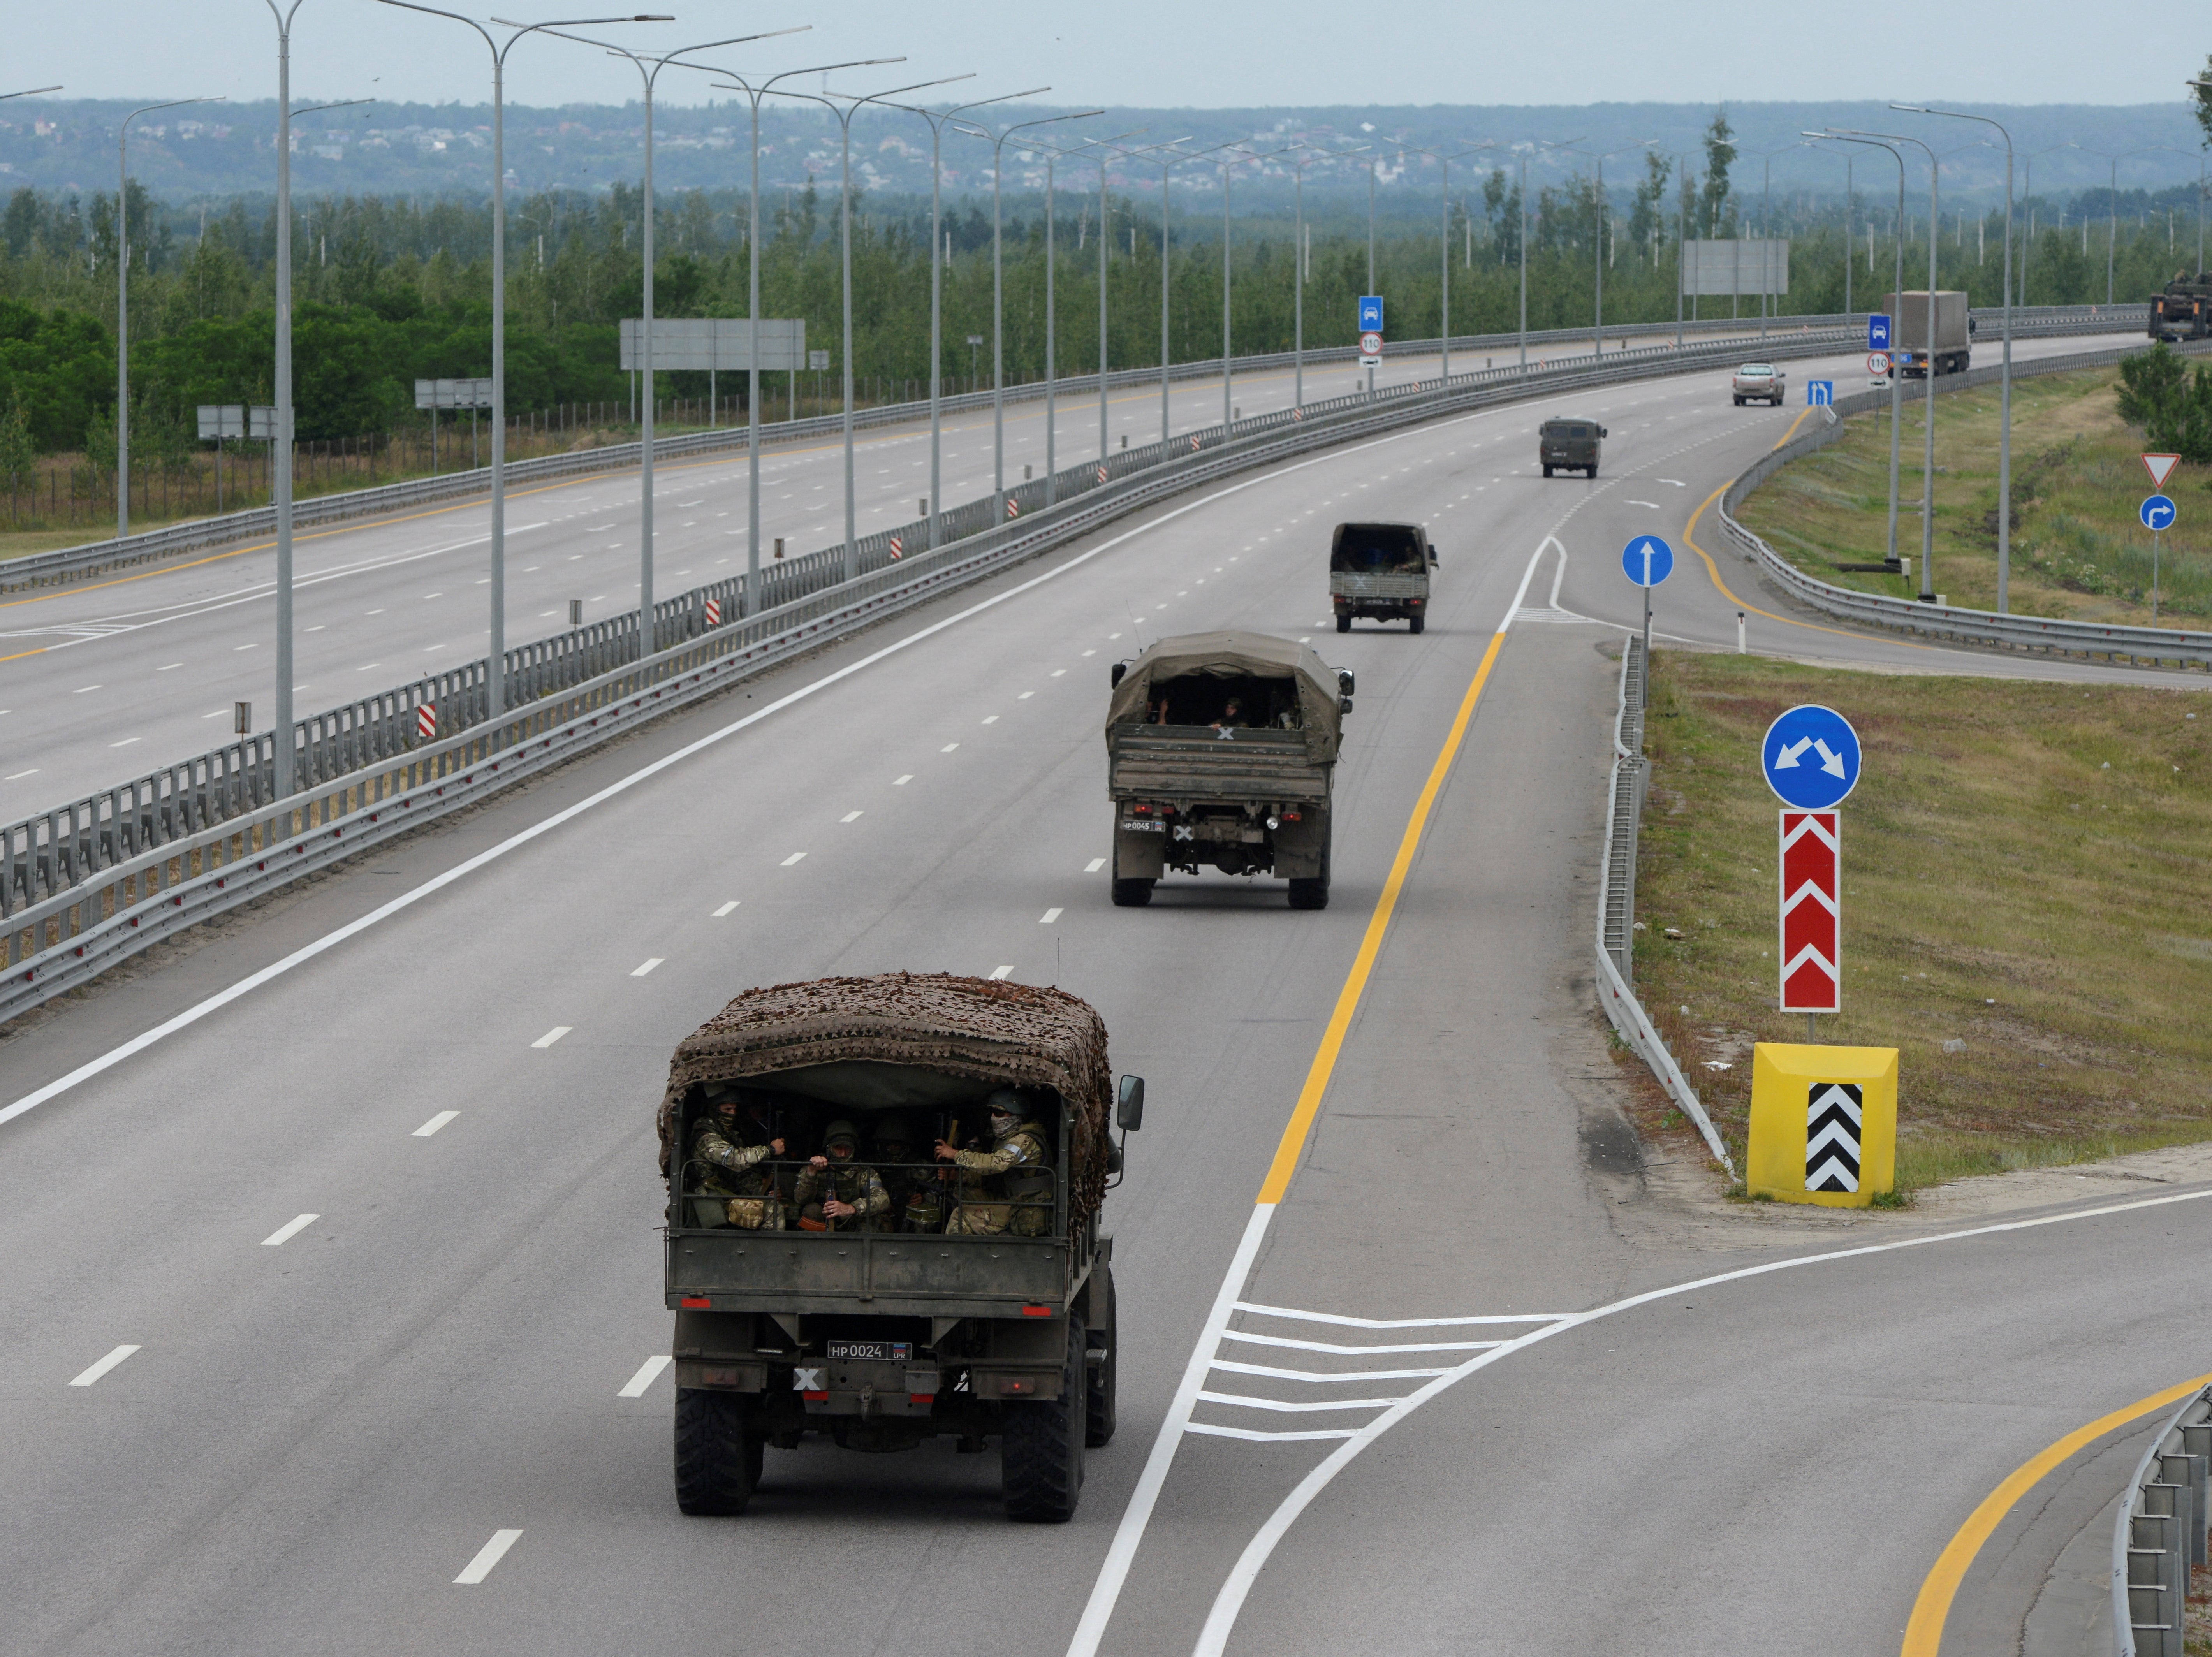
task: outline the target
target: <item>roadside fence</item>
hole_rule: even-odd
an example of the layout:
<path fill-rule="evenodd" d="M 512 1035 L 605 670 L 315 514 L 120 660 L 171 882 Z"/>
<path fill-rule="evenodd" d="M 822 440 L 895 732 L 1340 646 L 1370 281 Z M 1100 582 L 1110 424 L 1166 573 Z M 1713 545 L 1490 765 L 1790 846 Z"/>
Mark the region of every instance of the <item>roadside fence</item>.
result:
<path fill-rule="evenodd" d="M 2208 1468 L 2212 1468 L 2212 1387 L 2191 1397 L 2165 1425 L 2146 1450 L 2115 1515 L 2112 1557 L 2112 1605 L 2117 1648 L 2121 1657 L 2185 1657 L 2185 1611 L 2192 1566 L 2207 1563 Z"/>

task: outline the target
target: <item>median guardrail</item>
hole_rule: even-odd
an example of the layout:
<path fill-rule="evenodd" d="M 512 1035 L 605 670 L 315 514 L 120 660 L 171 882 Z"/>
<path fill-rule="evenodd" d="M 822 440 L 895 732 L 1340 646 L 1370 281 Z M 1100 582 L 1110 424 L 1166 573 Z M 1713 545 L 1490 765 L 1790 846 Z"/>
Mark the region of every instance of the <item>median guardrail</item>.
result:
<path fill-rule="evenodd" d="M 2212 668 L 2212 634 L 2147 626 L 2112 625 L 1987 611 L 1865 592 L 1821 581 L 1786 560 L 1735 517 L 1735 510 L 1752 491 L 1793 461 L 1816 452 L 1844 435 L 1844 416 L 1887 407 L 1890 393 L 1883 390 L 1838 398 L 1832 408 L 1838 417 L 1769 452 L 1738 476 L 1723 495 L 1718 510 L 1723 530 L 1746 558 L 1792 596 L 1826 615 L 1935 640 L 2013 650 L 2076 655 L 2138 665 Z M 2147 339 L 2138 345 L 2014 363 L 2014 379 L 2112 365 L 2152 343 Z M 1997 383 L 2000 367 L 1984 367 L 1936 381 L 1936 391 L 1947 392 Z M 1906 381 L 1902 394 L 1907 404 L 1929 396 L 1927 381 Z M 2191 355 L 2212 352 L 2209 343 L 2191 349 Z"/>
<path fill-rule="evenodd" d="M 506 716 L 485 727 L 489 665 L 483 660 L 298 721 L 293 736 L 301 794 L 275 799 L 273 736 L 257 735 L 0 829 L 0 1022 L 27 1010 L 153 942 L 393 833 L 460 806 L 606 739 L 787 659 L 786 632 L 805 649 L 1085 534 L 1117 516 L 1219 476 L 1434 417 L 1525 398 L 1730 364 L 1741 355 L 1732 338 L 1678 351 L 1669 343 L 1522 372 L 1515 365 L 1327 400 L 1211 428 L 1075 465 L 942 514 L 933 551 L 927 519 L 862 538 L 850 580 L 842 542 L 764 570 L 757 607 L 739 574 L 658 604 L 642 663 L 635 612 L 507 652 Z M 1765 355 L 1779 360 L 1832 353 L 1853 337 L 1846 331 L 1809 331 L 1770 339 Z M 465 784 L 444 779 L 453 763 L 469 772 Z M 252 853 L 252 878 L 230 869 Z M 631 709 L 619 718 L 591 698 Z"/>
<path fill-rule="evenodd" d="M 2112 1552 L 2112 1607 L 2114 1634 L 2118 1657 L 2185 1657 L 2185 1611 L 2192 1567 L 2208 1563 L 2208 1470 L 2212 1468 L 2212 1387 L 2191 1397 L 2166 1423 L 2142 1456 L 2116 1514 Z"/>

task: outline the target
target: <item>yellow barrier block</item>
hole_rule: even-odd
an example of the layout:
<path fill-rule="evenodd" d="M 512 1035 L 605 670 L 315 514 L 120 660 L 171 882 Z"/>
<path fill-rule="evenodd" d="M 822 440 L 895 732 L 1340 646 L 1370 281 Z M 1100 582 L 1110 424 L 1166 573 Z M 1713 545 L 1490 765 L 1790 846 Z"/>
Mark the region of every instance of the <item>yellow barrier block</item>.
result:
<path fill-rule="evenodd" d="M 1898 1052 L 1897 1048 L 1759 1043 L 1755 1045 L 1745 1184 L 1747 1193 L 1787 1201 L 1832 1206 L 1867 1206 L 1875 1193 L 1893 1189 L 1897 1114 Z"/>

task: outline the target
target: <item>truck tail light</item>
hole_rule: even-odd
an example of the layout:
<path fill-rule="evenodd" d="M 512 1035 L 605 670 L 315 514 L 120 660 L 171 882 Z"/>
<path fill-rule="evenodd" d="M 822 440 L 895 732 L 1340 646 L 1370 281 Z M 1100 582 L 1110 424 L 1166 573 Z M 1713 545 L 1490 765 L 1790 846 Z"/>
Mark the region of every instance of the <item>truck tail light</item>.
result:
<path fill-rule="evenodd" d="M 909 1403 L 913 1405 L 933 1405 L 934 1393 L 909 1393 Z"/>
<path fill-rule="evenodd" d="M 683 1296 L 680 1301 L 680 1307 L 685 1309 L 711 1309 L 711 1298 L 704 1296 Z"/>
<path fill-rule="evenodd" d="M 1132 809 L 1133 814 L 1139 816 L 1150 816 L 1153 808 L 1149 803 L 1139 802 L 1133 804 Z"/>
<path fill-rule="evenodd" d="M 1301 813 L 1296 809 L 1285 810 L 1281 814 L 1282 820 L 1287 822 L 1297 822 L 1302 820 Z"/>
<path fill-rule="evenodd" d="M 1424 601 L 1415 597 L 1408 601 L 1409 609 L 1420 607 Z"/>
<path fill-rule="evenodd" d="M 1002 1394 L 1009 1395 L 1028 1393 L 1035 1392 L 1035 1381 L 1025 1378 L 1008 1378 L 1001 1381 L 1000 1388 Z"/>
<path fill-rule="evenodd" d="M 1049 1306 L 1039 1305 L 1026 1305 L 1022 1308 L 1022 1315 L 1028 1317 L 1048 1317 L 1052 1315 L 1052 1309 Z"/>
<path fill-rule="evenodd" d="M 827 1402 L 830 1397 L 829 1392 L 825 1391 L 808 1391 L 802 1393 L 804 1399 L 810 1402 Z"/>

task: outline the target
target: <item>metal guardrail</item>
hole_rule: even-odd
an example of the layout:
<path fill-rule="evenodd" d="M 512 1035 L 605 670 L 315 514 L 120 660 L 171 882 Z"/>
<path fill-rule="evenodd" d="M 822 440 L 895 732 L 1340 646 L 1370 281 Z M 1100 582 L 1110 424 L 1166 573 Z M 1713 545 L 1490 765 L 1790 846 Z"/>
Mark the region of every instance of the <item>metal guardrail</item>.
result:
<path fill-rule="evenodd" d="M 2111 1584 L 2113 1630 L 2119 1657 L 2184 1657 L 2185 1608 L 2191 1566 L 2207 1563 L 2208 1470 L 2212 1468 L 2212 1387 L 2191 1397 L 2166 1423 L 2145 1451 L 2115 1515 Z"/>
<path fill-rule="evenodd" d="M 607 659 L 637 648 L 635 613 L 507 652 L 508 713 L 495 725 L 454 730 L 451 719 L 482 719 L 483 662 L 298 722 L 295 734 L 306 792 L 275 801 L 270 739 L 256 737 L 0 830 L 0 1023 L 161 939 L 534 774 L 814 646 L 1089 532 L 1114 518 L 1216 478 L 1425 420 L 1516 400 L 1726 365 L 1738 357 L 1730 341 L 1693 349 L 1632 348 L 1579 369 L 1480 371 L 1284 410 L 1085 463 L 1009 491 L 1005 523 L 989 497 L 944 515 L 948 539 L 935 551 L 921 550 L 927 522 L 871 535 L 860 543 L 862 574 L 845 582 L 842 543 L 765 570 L 758 616 L 708 626 L 709 600 L 742 617 L 744 577 L 734 577 L 656 605 L 652 656 L 609 668 Z M 438 713 L 444 737 L 424 741 L 411 723 L 428 687 L 448 699 Z M 1778 359 L 1833 352 L 1837 338 L 1807 332 L 1765 352 Z"/>
<path fill-rule="evenodd" d="M 1792 462 L 1839 440 L 1845 434 L 1842 416 L 1887 406 L 1888 393 L 1869 391 L 1836 400 L 1838 419 L 1767 453 L 1732 483 L 1718 505 L 1721 525 L 1748 560 L 1801 601 L 1830 616 L 1946 641 L 2094 658 L 2138 665 L 2212 668 L 2212 634 L 2144 626 L 2121 626 L 1985 611 L 1874 594 L 1823 582 L 1795 566 L 1736 519 L 1735 511 L 1753 489 Z M 2014 363 L 2014 379 L 2112 365 L 2136 351 L 2150 349 L 2147 338 L 2142 345 Z M 1939 391 L 1962 390 L 1996 382 L 2001 370 L 1991 367 L 1937 380 Z M 1904 398 L 1909 404 L 1928 396 L 1927 382 L 1905 382 Z"/>
<path fill-rule="evenodd" d="M 60 583 L 83 575 L 273 535 L 276 516 L 272 506 L 193 520 L 133 536 L 0 562 L 0 592 Z M 484 495 L 489 490 L 489 469 L 477 468 L 296 501 L 293 521 L 301 528 Z M 642 444 L 634 442 L 511 462 L 506 471 L 512 487 L 635 467 L 642 462 Z M 2045 307 L 2014 313 L 2015 337 L 2080 331 L 2087 328 L 2147 325 L 2147 306 L 2106 307 Z M 655 439 L 655 459 L 746 452 L 748 434 L 740 425 Z M 842 414 L 763 424 L 763 447 L 842 434 Z M 1809 330 L 1847 329 L 1863 319 L 1864 313 L 1771 319 L 1764 355 Z M 856 431 L 926 420 L 929 404 L 923 401 L 879 405 L 854 412 Z M 1452 349 L 1464 353 L 1517 349 L 1522 337 L 1516 333 L 1454 337 Z M 1758 319 L 1704 319 L 1683 325 L 1683 334 L 1722 334 L 1741 340 Z M 1527 337 L 1531 347 L 1577 346 L 1594 339 L 1589 328 L 1534 331 Z M 1236 373 L 1269 373 L 1293 366 L 1293 353 L 1273 353 L 1231 360 Z M 965 414 L 992 407 L 994 393 L 981 391 L 939 399 L 944 414 Z M 1674 324 L 1613 325 L 1607 339 L 1673 337 Z M 1221 359 L 1172 364 L 1170 380 L 1213 379 L 1221 373 Z M 1109 372 L 1108 389 L 1158 384 L 1157 367 Z M 1357 346 L 1308 349 L 1304 361 L 1319 367 L 1357 360 Z M 1098 390 L 1096 374 L 1054 379 L 1053 391 L 1075 400 Z M 1437 353 L 1439 340 L 1396 342 L 1385 349 L 1387 356 L 1418 356 Z M 1044 381 L 1006 388 L 1008 402 L 1038 401 L 1047 394 Z M 1984 322 L 2001 313 L 1984 311 L 1974 314 Z"/>
<path fill-rule="evenodd" d="M 1631 635 L 1624 644 L 1605 838 L 1601 859 L 1595 955 L 1599 1002 L 1621 1040 L 1647 1064 L 1679 1109 L 1697 1126 L 1713 1155 L 1733 1180 L 1736 1173 L 1722 1138 L 1632 989 L 1634 892 L 1640 818 L 1648 784 L 1648 763 L 1642 753 L 1645 672 L 1642 640 Z"/>

